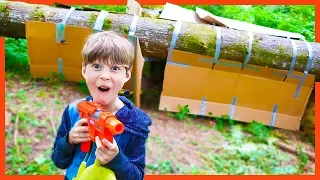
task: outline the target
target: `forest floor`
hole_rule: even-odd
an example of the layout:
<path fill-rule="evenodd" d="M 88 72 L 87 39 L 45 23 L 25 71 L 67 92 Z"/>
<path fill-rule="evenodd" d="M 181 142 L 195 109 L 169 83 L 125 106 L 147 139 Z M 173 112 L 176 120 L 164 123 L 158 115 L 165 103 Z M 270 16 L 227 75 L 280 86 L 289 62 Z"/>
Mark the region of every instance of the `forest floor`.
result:
<path fill-rule="evenodd" d="M 204 117 L 186 116 L 185 120 L 178 120 L 174 113 L 158 111 L 159 95 L 159 88 L 155 88 L 144 80 L 143 88 L 147 89 L 142 96 L 142 108 L 152 119 L 149 138 L 147 142 L 146 174 L 315 174 L 315 162 L 307 157 L 308 152 L 314 155 L 314 144 L 303 132 L 272 129 L 256 124 L 249 124 L 237 122 L 229 123 L 220 123 L 222 119 L 211 119 Z M 87 96 L 82 90 L 79 84 L 60 82 L 53 78 L 45 80 L 35 80 L 27 73 L 23 75 L 6 71 L 5 83 L 6 87 L 6 174 L 37 174 L 42 175 L 47 174 L 62 174 L 63 170 L 57 169 L 53 164 L 50 157 L 52 150 L 53 141 L 60 123 L 62 113 L 66 105 L 77 99 Z M 280 141 L 297 149 L 297 153 L 291 153 L 282 149 L 275 144 Z"/>

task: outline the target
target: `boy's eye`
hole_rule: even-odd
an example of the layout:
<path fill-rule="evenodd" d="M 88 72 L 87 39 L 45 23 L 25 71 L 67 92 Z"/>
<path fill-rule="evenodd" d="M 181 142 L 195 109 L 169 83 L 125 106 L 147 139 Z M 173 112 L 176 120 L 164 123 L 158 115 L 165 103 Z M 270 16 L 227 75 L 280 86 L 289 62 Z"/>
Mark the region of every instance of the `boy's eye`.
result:
<path fill-rule="evenodd" d="M 116 66 L 112 67 L 112 70 L 120 70 L 120 68 Z"/>
<path fill-rule="evenodd" d="M 93 67 L 96 68 L 100 68 L 102 67 L 98 64 L 93 64 Z"/>

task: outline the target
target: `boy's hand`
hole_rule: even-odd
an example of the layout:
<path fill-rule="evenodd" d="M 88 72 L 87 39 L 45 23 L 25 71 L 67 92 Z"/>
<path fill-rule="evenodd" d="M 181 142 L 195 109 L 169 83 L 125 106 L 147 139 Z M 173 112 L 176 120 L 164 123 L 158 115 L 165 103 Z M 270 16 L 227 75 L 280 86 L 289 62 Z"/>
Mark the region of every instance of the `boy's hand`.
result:
<path fill-rule="evenodd" d="M 119 153 L 119 149 L 117 144 L 114 138 L 112 143 L 105 139 L 102 139 L 102 142 L 100 141 L 98 136 L 97 135 L 95 139 L 97 147 L 95 154 L 97 158 L 103 166 L 104 165 L 108 163 Z"/>
<path fill-rule="evenodd" d="M 69 139 L 68 137 L 69 143 L 69 144 L 74 145 L 83 142 L 90 141 L 88 126 L 84 126 L 85 123 L 87 123 L 87 119 L 85 118 L 83 118 L 76 122 L 74 126 L 69 133 Z"/>

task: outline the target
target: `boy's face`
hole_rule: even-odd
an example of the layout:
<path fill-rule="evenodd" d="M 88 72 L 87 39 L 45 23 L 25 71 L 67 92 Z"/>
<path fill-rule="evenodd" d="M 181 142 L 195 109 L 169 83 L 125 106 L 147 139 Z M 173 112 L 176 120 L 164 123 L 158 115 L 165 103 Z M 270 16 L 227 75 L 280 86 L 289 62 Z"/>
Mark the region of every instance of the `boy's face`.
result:
<path fill-rule="evenodd" d="M 126 72 L 126 68 L 122 66 L 115 65 L 103 63 L 102 61 L 96 61 L 88 64 L 86 66 L 82 65 L 82 74 L 86 81 L 89 90 L 95 102 L 107 106 L 111 102 L 115 100 L 123 86 L 131 77 L 131 71 Z"/>

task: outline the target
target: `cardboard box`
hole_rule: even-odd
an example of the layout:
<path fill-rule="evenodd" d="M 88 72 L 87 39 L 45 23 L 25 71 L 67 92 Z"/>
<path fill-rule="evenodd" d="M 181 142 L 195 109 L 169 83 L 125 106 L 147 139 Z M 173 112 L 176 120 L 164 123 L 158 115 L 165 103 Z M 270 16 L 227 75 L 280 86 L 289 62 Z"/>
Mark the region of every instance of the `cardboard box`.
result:
<path fill-rule="evenodd" d="M 163 88 L 160 100 L 159 109 L 174 112 L 179 112 L 178 107 L 178 103 L 182 106 L 189 105 L 190 113 L 205 116 L 216 116 L 229 115 L 230 118 L 238 121 L 251 122 L 254 120 L 268 126 L 272 126 L 285 129 L 294 130 L 299 130 L 301 120 L 314 85 L 315 79 L 315 75 L 307 75 L 305 80 L 301 87 L 299 97 L 295 97 L 300 80 L 289 76 L 285 80 L 284 76 L 276 75 L 280 73 L 284 74 L 288 71 L 262 67 L 249 64 L 242 70 L 240 62 L 235 62 L 223 59 L 218 60 L 220 63 L 213 65 L 213 57 L 199 55 L 174 49 L 171 60 L 166 64 L 164 77 Z M 189 10 L 173 4 L 166 3 L 162 12 L 160 18 L 171 20 L 179 20 L 184 22 L 188 22 L 206 24 L 215 24 L 219 26 L 258 33 L 300 39 L 304 37 L 300 34 L 274 29 L 253 24 L 217 16 L 197 7 L 195 11 Z M 293 74 L 302 77 L 304 73 L 298 72 L 293 72 Z"/>
<path fill-rule="evenodd" d="M 294 97 L 300 80 L 289 76 L 285 81 L 283 76 L 277 75 L 273 72 L 284 73 L 288 71 L 249 65 L 252 68 L 241 68 L 239 62 L 220 59 L 221 64 L 215 64 L 211 70 L 212 63 L 203 61 L 200 59 L 212 59 L 212 57 L 205 56 L 177 50 L 173 50 L 171 62 L 166 63 L 163 85 L 163 89 L 160 100 L 159 110 L 165 110 L 173 112 L 179 112 L 178 105 L 189 105 L 190 113 L 200 115 L 209 116 L 211 113 L 213 117 L 217 116 L 228 115 L 234 120 L 246 122 L 251 122 L 254 120 L 268 126 L 292 130 L 299 130 L 301 120 L 314 85 L 315 75 L 307 75 L 297 98 Z M 303 76 L 302 72 L 293 72 L 294 75 Z M 239 64 L 239 66 L 235 66 L 225 65 L 229 63 Z"/>
<path fill-rule="evenodd" d="M 94 32 L 93 29 L 81 27 L 76 27 L 65 24 L 64 31 L 65 43 L 57 43 L 56 37 L 57 25 L 53 23 L 30 21 L 26 21 L 26 37 L 28 48 L 29 62 L 31 75 L 35 78 L 40 78 L 51 77 L 52 73 L 62 74 L 67 81 L 78 82 L 84 79 L 81 73 L 82 58 L 81 53 L 86 37 Z M 133 91 L 136 106 L 140 108 L 141 79 L 144 60 L 142 56 L 138 37 L 135 36 L 134 40 L 137 44 L 136 49 L 136 58 L 134 62 L 131 79 L 124 85 L 123 89 Z"/>

